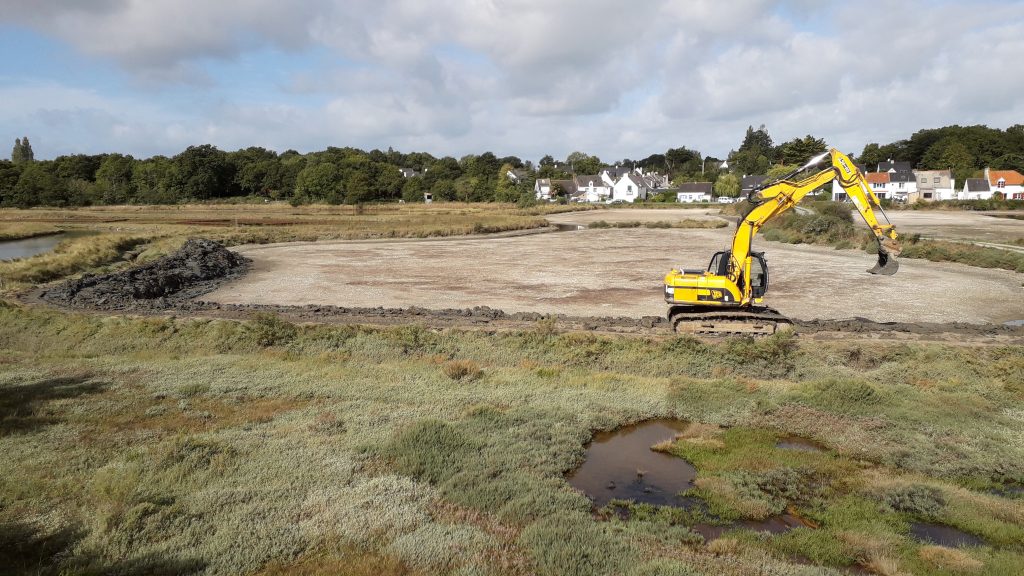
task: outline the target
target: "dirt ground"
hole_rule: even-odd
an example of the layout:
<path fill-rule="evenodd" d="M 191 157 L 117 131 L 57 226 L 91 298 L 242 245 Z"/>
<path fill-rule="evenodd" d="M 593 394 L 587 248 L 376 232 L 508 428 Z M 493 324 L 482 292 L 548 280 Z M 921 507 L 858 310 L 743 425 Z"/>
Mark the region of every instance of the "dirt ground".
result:
<path fill-rule="evenodd" d="M 469 238 L 428 240 L 297 243 L 238 247 L 234 249 L 253 260 L 252 270 L 244 277 L 223 286 L 203 299 L 224 304 L 311 305 L 453 308 L 487 306 L 509 312 L 533 312 L 588 316 L 657 316 L 663 314 L 662 277 L 671 267 L 704 267 L 713 252 L 728 246 L 732 227 L 719 229 L 598 229 L 498 238 Z M 1024 319 L 1024 278 L 1010 271 L 975 268 L 956 264 L 903 259 L 899 273 L 891 278 L 866 274 L 875 257 L 858 251 L 756 241 L 755 250 L 764 250 L 772 273 L 766 302 L 790 317 L 802 319 L 862 317 L 881 322 L 953 322 L 996 323 Z M 607 221 L 666 220 L 713 216 L 698 210 L 642 210 L 626 209 L 550 216 L 552 222 L 585 224 L 595 218 Z M 948 215 L 914 214 L 903 221 L 926 227 Z M 1006 223 L 1024 234 L 1024 222 L 1006 219 Z M 981 215 L 967 214 L 965 220 L 972 222 Z"/>
<path fill-rule="evenodd" d="M 995 243 L 1010 243 L 1019 238 L 1024 238 L 1024 220 L 1007 217 L 1010 213 L 951 211 L 947 212 L 927 210 L 915 211 L 889 211 L 888 216 L 899 232 L 905 235 L 918 233 L 925 237 L 940 239 L 977 241 Z"/>

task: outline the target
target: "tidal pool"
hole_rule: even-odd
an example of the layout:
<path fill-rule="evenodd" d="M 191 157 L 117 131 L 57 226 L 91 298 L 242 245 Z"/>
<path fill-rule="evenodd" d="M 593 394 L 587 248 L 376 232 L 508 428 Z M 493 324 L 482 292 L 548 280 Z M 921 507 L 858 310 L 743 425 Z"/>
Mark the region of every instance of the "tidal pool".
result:
<path fill-rule="evenodd" d="M 587 448 L 584 463 L 567 477 L 568 482 L 591 498 L 597 507 L 604 507 L 612 498 L 656 505 L 685 507 L 688 500 L 677 495 L 692 487 L 697 470 L 683 459 L 650 449 L 657 443 L 673 439 L 676 433 L 685 429 L 687 423 L 674 420 L 652 420 L 612 431 L 598 433 Z"/>
<path fill-rule="evenodd" d="M 940 524 L 916 522 L 911 524 L 910 529 L 911 535 L 917 540 L 947 547 L 962 547 L 979 546 L 984 544 L 984 540 L 979 537 L 965 532 L 953 527 Z"/>

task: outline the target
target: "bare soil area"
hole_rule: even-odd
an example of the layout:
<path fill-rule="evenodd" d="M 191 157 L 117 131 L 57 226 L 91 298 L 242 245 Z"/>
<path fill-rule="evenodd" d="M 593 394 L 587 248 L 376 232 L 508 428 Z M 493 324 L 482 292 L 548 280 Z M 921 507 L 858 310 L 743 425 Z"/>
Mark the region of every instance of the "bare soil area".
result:
<path fill-rule="evenodd" d="M 1007 243 L 1019 238 L 1024 238 L 1024 221 L 1006 217 L 1006 213 L 986 212 L 918 210 L 890 211 L 887 214 L 899 233 L 906 235 L 917 233 L 925 237 L 937 239 L 960 240 L 996 243 Z"/>
<path fill-rule="evenodd" d="M 510 313 L 529 312 L 578 316 L 661 316 L 664 312 L 661 278 L 671 267 L 704 267 L 714 251 L 727 247 L 733 230 L 727 229 L 599 229 L 512 237 L 409 241 L 356 241 L 242 246 L 234 249 L 254 262 L 247 276 L 225 284 L 203 299 L 223 304 L 295 305 L 445 309 L 485 306 Z M 875 257 L 859 251 L 755 241 L 755 250 L 764 250 L 771 269 L 771 285 L 765 302 L 788 316 L 804 320 L 861 317 L 879 322 L 996 323 L 1024 319 L 1023 277 L 1013 272 L 904 259 L 899 273 L 891 278 L 866 274 Z M 701 210 L 645 210 L 625 209 L 551 216 L 550 221 L 586 224 L 584 217 L 607 221 L 678 220 L 701 216 Z M 925 214 L 928 220 L 911 215 L 922 226 L 945 214 Z M 1002 219 L 957 213 L 972 221 L 979 217 L 998 222 Z"/>

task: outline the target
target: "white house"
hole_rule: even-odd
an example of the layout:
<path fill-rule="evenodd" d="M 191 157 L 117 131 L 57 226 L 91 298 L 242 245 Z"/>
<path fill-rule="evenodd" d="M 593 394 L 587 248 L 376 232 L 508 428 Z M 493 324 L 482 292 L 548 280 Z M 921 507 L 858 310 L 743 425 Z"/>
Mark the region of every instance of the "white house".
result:
<path fill-rule="evenodd" d="M 613 187 L 626 174 L 630 173 L 630 168 L 622 166 L 610 166 L 602 169 L 599 174 L 601 178 L 608 186 Z"/>
<path fill-rule="evenodd" d="M 869 172 L 863 174 L 868 186 L 879 199 L 887 199 L 906 202 L 913 196 L 917 194 L 917 181 L 913 172 L 889 170 L 890 171 Z M 847 192 L 835 179 L 832 184 L 832 200 L 837 201 L 843 201 L 847 200 Z"/>
<path fill-rule="evenodd" d="M 539 200 L 552 200 L 551 191 L 551 180 L 546 178 L 538 178 L 535 182 L 535 197 Z"/>
<path fill-rule="evenodd" d="M 685 183 L 681 185 L 676 195 L 677 202 L 683 203 L 702 202 L 711 202 L 713 186 L 711 182 L 695 182 L 691 183 Z"/>
<path fill-rule="evenodd" d="M 1001 193 L 1005 199 L 1024 199 L 1024 175 L 1014 170 L 992 170 L 985 168 L 985 177 L 993 191 Z"/>
<path fill-rule="evenodd" d="M 623 201 L 632 203 L 638 200 L 646 199 L 650 190 L 649 183 L 645 179 L 634 172 L 627 172 L 616 182 L 612 188 L 612 193 L 609 201 Z"/>
<path fill-rule="evenodd" d="M 987 200 L 992 198 L 992 190 L 989 184 L 989 181 L 984 178 L 967 178 L 964 187 L 958 199 L 969 200 Z"/>
<path fill-rule="evenodd" d="M 612 188 L 604 182 L 600 176 L 596 175 L 583 175 L 574 177 L 575 191 L 574 198 L 583 202 L 604 202 L 610 199 Z"/>

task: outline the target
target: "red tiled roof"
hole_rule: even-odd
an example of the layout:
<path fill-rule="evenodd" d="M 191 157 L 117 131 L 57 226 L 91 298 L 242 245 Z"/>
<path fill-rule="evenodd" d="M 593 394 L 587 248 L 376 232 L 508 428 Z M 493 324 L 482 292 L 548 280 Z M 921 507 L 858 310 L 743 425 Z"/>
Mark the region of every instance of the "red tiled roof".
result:
<path fill-rule="evenodd" d="M 1024 185 L 1024 175 L 1014 170 L 991 170 L 989 173 L 989 184 L 995 187 L 1001 178 L 1004 179 L 1005 185 Z"/>
<path fill-rule="evenodd" d="M 885 184 L 890 182 L 890 174 L 887 172 L 875 172 L 873 173 L 867 173 L 865 176 L 868 182 L 872 184 L 879 184 L 877 183 Z"/>

